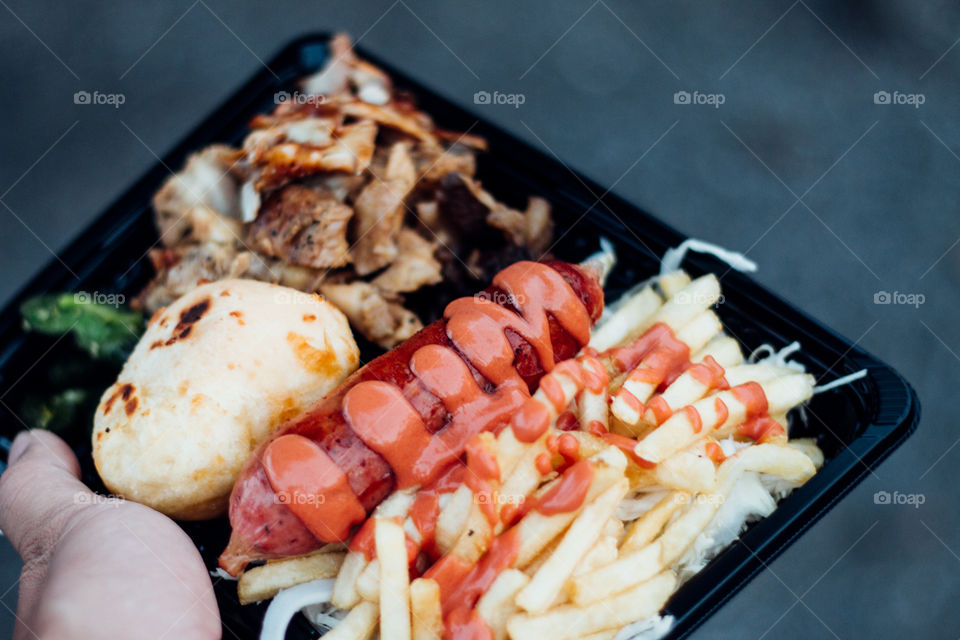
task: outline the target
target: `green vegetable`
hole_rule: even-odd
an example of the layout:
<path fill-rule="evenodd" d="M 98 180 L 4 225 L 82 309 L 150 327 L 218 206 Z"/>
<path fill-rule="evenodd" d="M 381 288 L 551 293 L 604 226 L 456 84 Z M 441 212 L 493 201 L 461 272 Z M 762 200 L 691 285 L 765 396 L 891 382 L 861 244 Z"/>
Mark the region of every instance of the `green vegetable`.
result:
<path fill-rule="evenodd" d="M 80 421 L 89 417 L 91 401 L 95 396 L 90 391 L 83 389 L 68 389 L 60 392 L 45 396 L 31 394 L 26 397 L 21 408 L 21 414 L 24 421 L 32 428 L 47 429 L 62 435 L 67 432 Z"/>
<path fill-rule="evenodd" d="M 78 347 L 97 359 L 123 361 L 136 343 L 145 328 L 141 312 L 126 309 L 119 305 L 104 304 L 92 300 L 90 294 L 80 293 L 45 294 L 28 300 L 20 307 L 25 329 L 49 335 L 60 335 L 72 333 Z"/>

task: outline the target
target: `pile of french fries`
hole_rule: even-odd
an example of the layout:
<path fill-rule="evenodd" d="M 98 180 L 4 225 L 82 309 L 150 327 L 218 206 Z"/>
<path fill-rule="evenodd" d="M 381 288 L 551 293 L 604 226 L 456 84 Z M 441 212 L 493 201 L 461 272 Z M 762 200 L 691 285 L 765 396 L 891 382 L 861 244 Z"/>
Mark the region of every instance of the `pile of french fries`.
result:
<path fill-rule="evenodd" d="M 656 616 L 679 585 L 694 546 L 745 474 L 765 474 L 790 487 L 802 485 L 823 465 L 823 455 L 812 441 L 787 438 L 787 412 L 812 397 L 815 378 L 783 363 L 746 363 L 737 342 L 725 333 L 712 307 L 721 296 L 719 281 L 712 274 L 693 280 L 683 271 L 663 275 L 617 302 L 598 326 L 585 353 L 554 368 L 533 397 L 551 412 L 551 428 L 534 443 L 520 442 L 510 428 L 478 436 L 483 447 L 496 458 L 501 474 L 492 494 L 479 499 L 465 484 L 442 498 L 436 529 L 436 548 L 470 563 L 480 560 L 494 538 L 505 531 L 502 518 L 493 526 L 483 512 L 484 501 L 492 500 L 499 511 L 543 494 L 561 480 L 556 470 L 544 474 L 543 456 L 550 456 L 554 468 L 563 464 L 556 443 L 558 438 L 575 438 L 581 459 L 589 459 L 595 471 L 584 502 L 576 511 L 546 515 L 533 508 L 512 525 L 519 540 L 516 558 L 480 598 L 475 609 L 497 639 L 613 639 L 624 626 Z M 374 510 L 376 558 L 368 561 L 364 554 L 333 546 L 305 557 L 276 561 L 244 573 L 238 584 L 242 603 L 270 598 L 281 589 L 317 578 L 335 578 L 330 604 L 349 613 L 323 637 L 330 640 L 365 639 L 377 633 L 385 640 L 422 640 L 442 638 L 441 594 L 436 580 L 409 577 L 405 538 L 418 542 L 419 533 L 408 516 L 416 490 L 397 491 Z M 736 434 L 747 410 L 732 391 L 710 389 L 686 371 L 662 391 L 658 401 L 671 409 L 660 425 L 655 412 L 634 410 L 638 403 L 625 401 L 629 392 L 646 408 L 657 390 L 634 371 L 618 371 L 604 351 L 629 344 L 658 322 L 667 325 L 687 347 L 695 364 L 710 356 L 724 369 L 730 387 L 752 381 L 758 383 L 766 394 L 769 415 L 784 427 L 783 432 L 757 443 Z M 641 465 L 598 433 L 597 422 L 611 433 L 633 439 L 635 455 L 656 465 Z M 576 417 L 580 429 L 559 431 L 556 418 L 569 411 Z M 589 377 L 608 381 L 602 390 L 583 382 Z M 562 389 L 566 410 L 558 411 L 556 389 Z M 688 406 L 696 408 L 701 424 L 696 426 Z M 554 392 L 551 402 L 542 390 L 548 384 Z"/>

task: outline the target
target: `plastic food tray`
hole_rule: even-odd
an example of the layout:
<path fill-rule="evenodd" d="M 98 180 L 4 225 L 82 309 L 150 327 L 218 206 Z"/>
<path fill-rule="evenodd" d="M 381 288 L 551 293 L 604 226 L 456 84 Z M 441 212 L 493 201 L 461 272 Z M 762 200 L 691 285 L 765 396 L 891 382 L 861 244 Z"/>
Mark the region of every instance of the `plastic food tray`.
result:
<path fill-rule="evenodd" d="M 664 609 L 676 619 L 669 638 L 684 638 L 825 513 L 915 430 L 920 414 L 916 393 L 896 371 L 749 279 L 708 256 L 690 254 L 683 266 L 694 276 L 710 271 L 721 274 L 724 299 L 717 309 L 728 332 L 740 341 L 746 353 L 766 342 L 778 348 L 799 339 L 803 350 L 797 357 L 822 383 L 865 368 L 869 377 L 819 395 L 810 402 L 806 425 L 794 419 L 792 435 L 817 437 L 827 460 L 819 474 L 783 501 L 771 516 L 753 524 L 740 538 L 679 589 Z M 275 92 L 291 89 L 297 79 L 320 68 L 328 58 L 328 35 L 314 35 L 294 41 L 268 63 L 276 76 L 264 69 L 242 87 L 112 205 L 60 255 L 81 280 L 77 280 L 55 260 L 27 284 L 0 314 L 0 387 L 7 396 L 0 406 L 3 419 L 0 435 L 4 459 L 10 440 L 23 424 L 9 409 L 17 406 L 17 397 L 32 386 L 45 358 L 57 357 L 50 338 L 23 333 L 17 309 L 22 300 L 39 293 L 76 290 L 136 294 L 153 274 L 145 252 L 158 241 L 149 201 L 168 173 L 165 165 L 179 171 L 189 153 L 213 142 L 239 144 L 253 115 L 273 109 Z M 361 50 L 359 55 L 389 71 L 398 87 L 409 90 L 442 128 L 479 134 L 490 142 L 490 151 L 479 155 L 478 173 L 487 189 L 510 205 L 524 207 L 528 195 L 541 195 L 552 203 L 560 243 L 553 250 L 557 257 L 576 262 L 597 249 L 600 236 L 613 240 L 620 260 L 606 287 L 610 301 L 631 285 L 657 272 L 661 254 L 685 238 L 662 222 L 610 193 L 597 200 L 604 189 L 553 159 L 413 82 L 395 69 Z M 214 579 L 225 637 L 257 637 L 266 604 L 239 606 L 234 582 Z M 183 524 L 212 570 L 229 536 L 227 518 L 207 522 Z M 103 488 L 93 467 L 88 437 L 70 443 L 80 458 L 85 482 L 98 490 Z M 316 637 L 317 633 L 298 615 L 287 637 Z"/>

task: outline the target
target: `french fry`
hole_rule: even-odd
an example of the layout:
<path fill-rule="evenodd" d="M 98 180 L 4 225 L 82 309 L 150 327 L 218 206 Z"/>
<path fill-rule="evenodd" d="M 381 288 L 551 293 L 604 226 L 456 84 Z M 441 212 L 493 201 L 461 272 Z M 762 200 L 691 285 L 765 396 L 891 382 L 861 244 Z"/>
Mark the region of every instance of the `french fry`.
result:
<path fill-rule="evenodd" d="M 689 451 L 680 451 L 658 464 L 652 471 L 657 484 L 673 489 L 679 489 L 691 492 L 697 492 L 710 490 L 716 482 L 716 468 L 710 459 Z"/>
<path fill-rule="evenodd" d="M 405 533 L 402 526 L 391 519 L 377 518 L 375 529 L 375 540 L 380 570 L 379 604 L 380 608 L 380 640 L 411 640 L 411 627 L 409 581 Z"/>
<path fill-rule="evenodd" d="M 720 334 L 711 339 L 702 349 L 691 356 L 691 362 L 702 362 L 707 355 L 713 357 L 720 365 L 726 369 L 738 365 L 743 362 L 743 355 L 738 342 L 731 337 L 724 334 Z"/>
<path fill-rule="evenodd" d="M 657 284 L 664 297 L 668 299 L 672 298 L 680 291 L 691 283 L 691 279 L 689 275 L 682 270 L 678 270 L 666 274 L 660 275 L 657 279 Z"/>
<path fill-rule="evenodd" d="M 682 506 L 689 502 L 690 494 L 683 491 L 672 491 L 665 496 L 652 508 L 630 524 L 620 546 L 621 555 L 644 548 L 657 537 L 670 517 Z"/>
<path fill-rule="evenodd" d="M 281 590 L 306 582 L 323 578 L 331 578 L 337 575 L 344 560 L 345 553 L 330 553 L 316 552 L 308 555 L 273 561 L 261 566 L 246 571 L 241 575 L 237 585 L 239 601 L 243 605 L 272 598 Z"/>
<path fill-rule="evenodd" d="M 366 565 L 364 569 L 359 575 L 356 582 L 356 589 L 358 594 L 363 600 L 371 602 L 379 602 L 380 574 L 380 562 L 375 558 Z"/>
<path fill-rule="evenodd" d="M 545 515 L 537 511 L 531 511 L 518 522 L 520 543 L 514 566 L 521 569 L 526 568 L 553 539 L 565 530 L 577 515 L 578 511 Z M 626 465 L 626 456 L 614 447 L 608 447 L 604 451 L 590 458 L 594 468 L 594 477 L 585 499 L 585 503 L 591 502 L 598 495 L 622 478 Z M 551 485 L 547 485 L 543 491 L 549 490 Z"/>
<path fill-rule="evenodd" d="M 602 536 L 597 542 L 581 559 L 575 568 L 572 575 L 581 575 L 589 572 L 615 561 L 618 555 L 618 539 L 613 536 Z"/>
<path fill-rule="evenodd" d="M 733 432 L 746 419 L 746 408 L 736 397 L 733 391 L 724 390 L 700 400 L 690 405 L 700 417 L 702 428 L 698 431 L 691 421 L 687 411 L 677 411 L 659 427 L 640 440 L 635 450 L 639 456 L 652 462 L 659 463 L 699 438 L 716 433 L 716 437 L 721 438 Z M 795 373 L 770 380 L 761 384 L 767 400 L 769 413 L 783 412 L 808 400 L 812 395 L 814 379 L 807 374 Z M 722 423 L 717 419 L 723 415 L 717 412 L 718 398 L 726 409 L 726 418 Z"/>
<path fill-rule="evenodd" d="M 806 455 L 817 469 L 822 467 L 824 463 L 824 454 L 817 445 L 815 438 L 802 438 L 798 439 L 790 439 L 787 445 L 800 451 Z"/>
<path fill-rule="evenodd" d="M 657 613 L 677 586 L 677 577 L 671 572 L 667 571 L 612 598 L 584 607 L 573 605 L 561 605 L 539 615 L 517 614 L 509 619 L 507 625 L 508 633 L 513 640 L 539 640 L 543 638 L 554 640 L 574 640 L 603 630 L 619 628 Z"/>
<path fill-rule="evenodd" d="M 665 323 L 675 331 L 717 302 L 721 294 L 719 282 L 714 274 L 708 274 L 698 278 L 672 296 L 660 309 L 654 316 L 654 323 Z"/>
<path fill-rule="evenodd" d="M 439 551 L 444 554 L 452 550 L 465 526 L 474 500 L 472 491 L 463 484 L 454 491 L 446 505 L 440 512 L 436 522 L 435 542 Z"/>
<path fill-rule="evenodd" d="M 785 375 L 796 374 L 796 370 L 767 363 L 743 364 L 729 368 L 726 372 L 725 377 L 731 386 L 736 386 L 750 381 L 763 382 L 777 378 Z"/>
<path fill-rule="evenodd" d="M 652 323 L 652 317 L 662 304 L 662 299 L 648 286 L 634 294 L 628 294 L 615 303 L 617 307 L 592 333 L 589 346 L 600 352 L 624 343 L 643 333 Z"/>
<path fill-rule="evenodd" d="M 507 636 L 507 621 L 518 609 L 514 599 L 516 595 L 530 580 L 528 576 L 522 572 L 514 569 L 505 569 L 496 579 L 490 587 L 479 600 L 476 607 L 481 616 L 487 624 L 493 634 L 494 640 L 505 640 Z"/>
<path fill-rule="evenodd" d="M 581 606 L 610 597 L 674 565 L 709 523 L 744 471 L 781 471 L 787 475 L 803 473 L 800 458 L 809 461 L 801 452 L 782 453 L 785 448 L 774 445 L 754 445 L 743 450 L 720 465 L 714 490 L 693 496 L 680 515 L 667 524 L 661 535 L 649 544 L 631 553 L 624 553 L 614 562 L 593 572 L 573 578 L 569 584 L 570 597 L 574 603 Z"/>
<path fill-rule="evenodd" d="M 356 587 L 357 580 L 366 567 L 367 561 L 363 553 L 355 551 L 350 551 L 346 555 L 337 575 L 331 599 L 331 603 L 335 606 L 342 609 L 348 609 L 360 602 L 361 598 Z"/>
<path fill-rule="evenodd" d="M 617 636 L 619 631 L 618 629 L 610 629 L 601 631 L 583 636 L 581 640 L 611 640 Z"/>
<path fill-rule="evenodd" d="M 626 493 L 628 486 L 626 479 L 621 479 L 602 493 L 592 502 L 584 507 L 580 514 L 575 519 L 550 557 L 535 574 L 528 585 L 519 592 L 516 599 L 517 604 L 528 612 L 537 613 L 545 611 L 556 599 L 566 581 L 572 574 L 577 565 L 599 538 L 606 521 L 613 515 L 617 505 Z"/>
<path fill-rule="evenodd" d="M 470 563 L 477 562 L 487 549 L 493 536 L 492 526 L 471 492 L 471 496 L 475 499 L 471 504 L 466 523 L 457 540 L 450 552 L 456 555 L 465 561 Z"/>
<path fill-rule="evenodd" d="M 656 354 L 651 354 L 634 369 L 628 373 L 621 386 L 616 392 L 610 408 L 612 414 L 624 425 L 633 426 L 638 425 L 643 417 L 642 406 L 651 396 L 661 380 L 651 381 L 647 374 L 650 367 L 649 361 L 656 359 Z M 692 352 L 702 347 L 714 336 L 722 330 L 722 326 L 715 313 L 707 309 L 694 317 L 676 332 L 676 339 L 688 346 Z"/>
<path fill-rule="evenodd" d="M 366 640 L 372 637 L 377 626 L 379 611 L 376 604 L 368 602 L 360 602 L 351 608 L 345 618 L 323 636 L 324 640 Z"/>
<path fill-rule="evenodd" d="M 443 625 L 439 585 L 436 581 L 428 578 L 417 578 L 410 583 L 410 603 L 412 627 L 412 640 L 441 640 L 443 633 Z"/>
<path fill-rule="evenodd" d="M 693 318 L 676 332 L 677 339 L 686 344 L 689 348 L 691 353 L 695 353 L 708 344 L 710 340 L 721 332 L 723 328 L 718 316 L 709 308 Z"/>
<path fill-rule="evenodd" d="M 735 462 L 743 471 L 750 471 L 772 475 L 797 484 L 803 484 L 816 473 L 816 468 L 810 458 L 802 451 L 796 448 L 769 443 L 763 443 L 750 446 L 740 451 L 730 460 Z"/>

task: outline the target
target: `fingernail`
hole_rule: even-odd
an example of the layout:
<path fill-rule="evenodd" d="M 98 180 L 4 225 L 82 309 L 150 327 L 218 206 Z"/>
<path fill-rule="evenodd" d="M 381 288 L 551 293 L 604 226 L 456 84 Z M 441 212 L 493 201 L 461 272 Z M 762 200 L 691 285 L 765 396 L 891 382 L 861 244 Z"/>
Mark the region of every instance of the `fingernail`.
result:
<path fill-rule="evenodd" d="M 32 443 L 33 437 L 30 432 L 25 430 L 18 433 L 11 445 L 8 457 L 8 465 L 12 465 L 19 459 Z"/>

